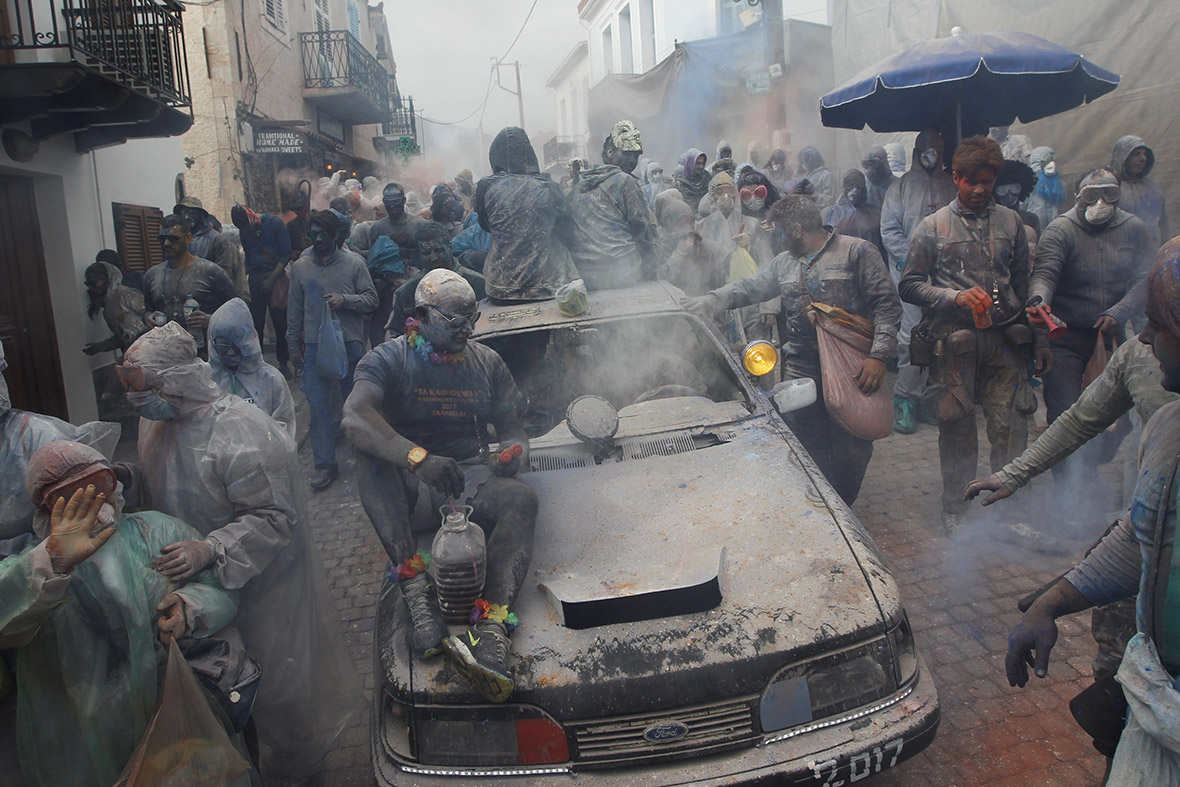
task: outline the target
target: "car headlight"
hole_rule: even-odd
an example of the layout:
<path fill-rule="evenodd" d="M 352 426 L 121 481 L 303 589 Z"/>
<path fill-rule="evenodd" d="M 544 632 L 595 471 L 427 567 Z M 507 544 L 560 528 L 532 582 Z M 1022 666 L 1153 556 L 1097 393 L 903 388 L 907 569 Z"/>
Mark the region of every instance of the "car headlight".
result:
<path fill-rule="evenodd" d="M 460 766 L 509 766 L 560 763 L 569 761 L 569 744 L 563 727 L 538 708 L 524 705 L 416 706 L 412 711 L 411 728 L 418 761 L 425 764 Z"/>
<path fill-rule="evenodd" d="M 918 670 L 919 659 L 916 645 L 907 615 L 903 612 L 899 624 L 890 631 L 888 637 L 893 651 L 897 669 L 896 676 L 898 686 L 904 686 L 914 678 Z"/>
<path fill-rule="evenodd" d="M 759 377 L 773 371 L 778 363 L 778 352 L 770 342 L 762 341 L 751 341 L 743 351 L 743 366 L 752 375 Z"/>
<path fill-rule="evenodd" d="M 773 732 L 842 713 L 860 707 L 893 693 L 897 688 L 897 669 L 891 646 L 886 637 L 879 637 L 867 643 L 789 666 L 778 672 L 763 693 L 760 703 L 760 719 L 762 732 Z"/>

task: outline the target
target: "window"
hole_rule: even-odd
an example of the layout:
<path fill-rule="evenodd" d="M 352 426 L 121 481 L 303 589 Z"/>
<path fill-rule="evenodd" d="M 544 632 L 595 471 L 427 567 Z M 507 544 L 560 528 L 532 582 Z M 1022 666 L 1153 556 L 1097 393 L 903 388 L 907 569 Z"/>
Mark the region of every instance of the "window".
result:
<path fill-rule="evenodd" d="M 331 20 L 330 9 L 328 0 L 315 0 L 315 9 L 314 7 L 316 32 L 325 32 L 331 30 Z"/>
<path fill-rule="evenodd" d="M 603 63 L 604 75 L 608 75 L 614 72 L 614 56 L 613 35 L 612 28 L 609 26 L 602 31 L 602 41 Z"/>
<path fill-rule="evenodd" d="M 263 16 L 276 27 L 281 30 L 286 30 L 286 20 L 284 4 L 286 0 L 262 0 L 262 4 Z"/>
<path fill-rule="evenodd" d="M 115 227 L 117 249 L 127 269 L 143 272 L 153 265 L 163 261 L 162 250 L 157 240 L 162 227 L 163 213 L 160 209 L 153 207 L 119 203 L 112 203 L 113 222 Z"/>
<path fill-rule="evenodd" d="M 639 12 L 640 18 L 640 40 L 641 70 L 645 72 L 656 64 L 656 44 L 654 20 L 654 0 L 640 0 Z"/>
<path fill-rule="evenodd" d="M 619 32 L 619 40 L 618 44 L 620 55 L 622 73 L 634 73 L 633 41 L 630 5 L 627 5 L 619 14 L 618 18 Z"/>
<path fill-rule="evenodd" d="M 348 0 L 347 6 L 348 16 L 349 30 L 353 36 L 359 40 L 361 36 L 360 29 L 360 18 L 358 8 L 355 0 Z"/>

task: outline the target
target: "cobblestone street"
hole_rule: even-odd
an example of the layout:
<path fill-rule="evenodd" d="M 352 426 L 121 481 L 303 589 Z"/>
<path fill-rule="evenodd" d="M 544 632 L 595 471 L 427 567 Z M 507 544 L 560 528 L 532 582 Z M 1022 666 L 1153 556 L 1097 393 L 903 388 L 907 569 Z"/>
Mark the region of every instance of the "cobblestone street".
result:
<path fill-rule="evenodd" d="M 1043 478 L 1015 498 L 988 509 L 990 522 L 976 505 L 964 531 L 949 539 L 939 526 L 937 430 L 924 424 L 914 436 L 895 435 L 879 442 L 855 510 L 887 558 L 904 596 L 920 649 L 934 677 L 942 701 L 942 723 L 935 742 L 921 754 L 863 783 L 875 787 L 890 785 L 945 787 L 971 785 L 1062 785 L 1089 787 L 1100 784 L 1104 762 L 1069 715 L 1068 700 L 1089 683 L 1095 646 L 1089 634 L 1089 614 L 1062 620 L 1048 676 L 1019 691 L 1008 686 L 1003 667 L 1007 633 L 1018 617 L 1016 601 L 1072 565 L 1072 557 L 1044 555 L 996 541 L 993 536 L 1029 497 L 1052 483 Z M 312 526 L 327 568 L 352 649 L 367 690 L 373 687 L 372 620 L 387 559 L 359 503 L 350 449 L 340 443 L 341 479 L 324 493 L 311 495 Z M 325 785 L 371 785 L 366 717 L 355 722 L 330 757 Z M 1118 462 L 1102 470 L 1111 487 L 1117 486 Z M 300 455 L 306 472 L 311 473 L 310 450 Z M 1099 515 L 1094 523 L 1098 533 L 1106 526 Z M 1077 542 L 1078 554 L 1089 544 Z"/>

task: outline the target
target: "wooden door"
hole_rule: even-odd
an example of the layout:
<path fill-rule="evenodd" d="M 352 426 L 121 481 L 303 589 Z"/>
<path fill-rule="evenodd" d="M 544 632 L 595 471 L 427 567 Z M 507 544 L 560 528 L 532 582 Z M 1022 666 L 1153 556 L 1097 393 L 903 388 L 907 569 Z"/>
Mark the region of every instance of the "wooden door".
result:
<path fill-rule="evenodd" d="M 5 374 L 14 407 L 68 419 L 68 414 L 38 219 L 32 178 L 0 175 L 0 339 L 3 343 L 8 367 Z"/>

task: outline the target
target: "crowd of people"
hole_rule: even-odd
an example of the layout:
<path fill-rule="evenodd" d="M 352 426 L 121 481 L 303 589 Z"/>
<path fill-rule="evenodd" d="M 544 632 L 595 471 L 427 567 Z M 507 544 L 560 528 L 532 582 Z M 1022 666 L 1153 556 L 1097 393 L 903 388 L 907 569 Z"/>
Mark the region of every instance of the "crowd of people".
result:
<path fill-rule="evenodd" d="M 248 700 L 250 723 L 227 725 L 269 780 L 309 773 L 356 707 L 359 692 L 308 531 L 305 489 L 324 490 L 339 477 L 337 436 L 345 435 L 356 452 L 360 499 L 390 559 L 390 577 L 406 610 L 415 658 L 445 654 L 490 702 L 510 697 L 512 608 L 529 568 L 538 501 L 516 475 L 529 465 L 521 395 L 503 357 L 471 338 L 484 301 L 522 304 L 664 280 L 684 291 L 684 307 L 712 324 L 736 350 L 755 338 L 781 346 L 784 363 L 762 387 L 809 377 L 819 392 L 815 404 L 784 416 L 840 497 L 854 503 L 872 456 L 873 440 L 852 433 L 826 409 L 816 310 L 839 313 L 868 346 L 850 381 L 866 400 L 880 393 L 893 366 L 892 430 L 912 435 L 921 421 L 937 424 L 944 528 L 961 531 L 970 497 L 989 490 L 985 505 L 1013 494 L 1041 471 L 1103 460 L 1099 450 L 1076 451 L 1131 411 L 1145 445 L 1126 500 L 1130 513 L 1075 570 L 1044 592 L 1013 634 L 1009 679 L 1024 685 L 1026 656 L 1043 676 L 1058 615 L 1140 594 L 1140 633 L 1146 610 L 1160 618 L 1147 630 L 1172 675 L 1180 663 L 1167 570 L 1139 583 L 1140 546 L 1158 565 L 1174 524 L 1175 393 L 1180 387 L 1180 247 L 1170 236 L 1162 192 L 1150 178 L 1154 153 L 1138 136 L 1118 139 L 1110 166 L 1094 166 L 1068 186 L 1057 173 L 1054 150 L 1005 131 L 961 140 L 947 164 L 939 131 L 918 133 L 907 170 L 899 144 L 869 147 L 860 165 L 835 176 L 816 147 L 803 147 L 793 168 L 782 149 L 737 163 L 730 142 L 684 151 L 671 172 L 646 155 L 639 128 L 620 120 L 602 143 L 600 164 L 576 160 L 559 183 L 543 172 L 524 129 L 502 129 L 489 148 L 490 175 L 478 180 L 467 170 L 431 189 L 427 204 L 401 182 L 323 180 L 279 216 L 236 205 L 225 228 L 189 195 L 161 223 L 163 261 L 138 276 L 107 249 L 84 271 L 91 318 L 104 320 L 112 335 L 83 351 L 121 353 L 116 371 L 140 420 L 137 462 L 113 463 L 88 429 L 11 408 L 1 386 L 0 645 L 15 649 L 20 761 L 34 784 L 112 784 L 156 705 L 156 664 L 164 643 L 176 638 L 210 693 Z M 464 635 L 450 635 L 409 520 L 423 494 L 434 504 L 467 501 L 489 534 L 487 582 Z M 1102 677 L 1150 668 L 1151 649 L 1136 637 L 1133 601 L 1101 610 Z M 118 696 L 62 690 L 62 678 L 85 651 L 86 671 L 120 675 Z M 296 464 L 294 380 L 307 400 L 314 473 L 304 481 Z M 984 411 L 992 475 L 977 476 L 976 404 Z M 1025 450 L 1038 387 L 1042 389 L 1050 427 Z M 44 728 L 78 741 L 73 758 L 46 756 Z M 1129 743 L 1143 752 L 1153 734 L 1141 718 Z M 262 357 L 269 314 L 276 366 Z M 1051 538 L 1021 525 L 1028 546 Z M 115 725 L 102 723 L 112 703 L 124 709 Z"/>

